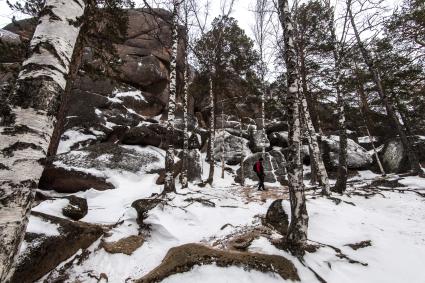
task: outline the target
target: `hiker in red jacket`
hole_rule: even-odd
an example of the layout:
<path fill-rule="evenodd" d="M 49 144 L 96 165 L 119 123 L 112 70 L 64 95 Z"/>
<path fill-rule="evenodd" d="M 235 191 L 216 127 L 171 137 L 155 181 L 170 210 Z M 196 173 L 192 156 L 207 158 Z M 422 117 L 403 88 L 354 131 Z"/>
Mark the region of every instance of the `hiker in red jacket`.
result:
<path fill-rule="evenodd" d="M 265 190 L 264 183 L 265 174 L 264 173 L 264 169 L 262 163 L 263 159 L 261 156 L 258 161 L 254 164 L 254 170 L 256 173 L 259 179 L 258 190 Z"/>

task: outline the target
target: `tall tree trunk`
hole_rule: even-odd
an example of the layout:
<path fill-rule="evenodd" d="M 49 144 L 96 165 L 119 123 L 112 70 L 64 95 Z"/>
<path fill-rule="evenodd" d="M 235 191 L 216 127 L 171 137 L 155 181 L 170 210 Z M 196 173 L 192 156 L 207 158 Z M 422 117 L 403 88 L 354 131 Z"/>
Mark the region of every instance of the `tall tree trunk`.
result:
<path fill-rule="evenodd" d="M 350 19 L 357 42 L 359 48 L 361 52 L 363 59 L 368 67 L 369 71 L 372 75 L 374 81 L 377 87 L 378 94 L 383 102 L 386 109 L 388 115 L 392 121 L 393 125 L 396 129 L 402 143 L 403 147 L 406 151 L 409 161 L 412 173 L 422 175 L 423 173 L 417 157 L 411 144 L 401 124 L 398 119 L 393 106 L 390 101 L 388 96 L 383 87 L 381 78 L 378 70 L 369 52 L 364 45 L 360 37 L 351 8 L 351 2 L 348 6 L 348 11 Z"/>
<path fill-rule="evenodd" d="M 79 18 L 83 16 L 86 4 L 83 0 L 67 1 L 47 0 L 30 44 L 29 58 L 23 62 L 22 69 L 18 76 L 15 90 L 9 99 L 11 106 L 10 117 L 1 120 L 11 122 L 0 126 L 0 150 L 1 154 L 0 165 L 0 202 L 2 206 L 0 213 L 0 282 L 7 282 L 13 274 L 14 270 L 13 265 L 25 232 L 37 185 L 43 169 L 44 162 L 55 123 L 61 97 L 66 89 L 67 79 L 74 50 L 81 26 Z"/>
<path fill-rule="evenodd" d="M 301 38 L 298 45 L 298 51 L 300 66 L 300 72 L 302 84 L 302 96 L 301 101 L 302 109 L 301 113 L 307 130 L 307 136 L 309 143 L 309 148 L 311 160 L 311 183 L 314 184 L 319 180 L 319 184 L 322 188 L 322 193 L 328 195 L 330 194 L 330 189 L 328 177 L 321 155 L 320 142 L 322 138 L 318 139 L 317 134 L 319 127 L 319 119 L 317 113 L 316 105 L 313 100 L 307 86 L 307 72 L 305 66 L 305 56 L 303 43 L 303 39 Z"/>
<path fill-rule="evenodd" d="M 209 142 L 208 146 L 209 158 L 209 175 L 207 181 L 210 185 L 212 185 L 214 177 L 214 156 L 215 134 L 215 114 L 214 99 L 213 84 L 212 75 L 210 72 L 209 77 L 209 89 L 210 111 L 210 115 Z"/>
<path fill-rule="evenodd" d="M 188 126 L 188 67 L 189 69 L 187 58 L 187 54 L 185 51 L 185 66 L 183 84 L 184 82 L 183 97 L 183 122 L 184 126 L 183 131 L 183 150 L 182 167 L 181 178 L 182 188 L 188 188 L 188 179 L 187 175 L 188 169 L 188 162 L 189 144 L 188 139 L 189 141 Z"/>
<path fill-rule="evenodd" d="M 174 140 L 174 128 L 176 105 L 176 97 L 177 81 L 176 64 L 178 45 L 178 18 L 179 2 L 175 0 L 173 4 L 172 25 L 172 40 L 171 45 L 172 45 L 170 57 L 170 69 L 169 92 L 168 108 L 167 125 L 167 148 L 165 160 L 165 174 L 166 174 L 164 182 L 164 193 L 175 192 L 175 183 L 173 171 L 174 171 L 174 158 L 175 156 L 173 138 Z"/>
<path fill-rule="evenodd" d="M 356 84 L 357 93 L 358 93 L 361 103 L 360 108 L 361 106 L 361 111 L 366 125 L 370 132 L 374 129 L 373 124 L 370 117 L 370 110 L 366 94 L 364 89 L 363 82 L 360 78 L 359 74 L 358 76 L 357 74 L 356 78 L 358 82 Z"/>
<path fill-rule="evenodd" d="M 333 190 L 337 192 L 342 194 L 346 189 L 346 185 L 348 176 L 347 163 L 347 134 L 345 112 L 345 101 L 340 91 L 337 91 L 337 109 L 338 113 L 339 141 L 339 155 L 337 176 L 337 180 Z M 337 89 L 339 89 L 339 77 L 337 83 Z"/>
<path fill-rule="evenodd" d="M 221 101 L 221 132 L 222 138 L 220 147 L 221 153 L 221 178 L 224 179 L 225 163 L 225 140 L 224 121 L 224 108 L 223 101 Z"/>
<path fill-rule="evenodd" d="M 374 153 L 376 159 L 382 176 L 385 176 L 386 174 L 381 162 L 376 148 L 374 142 L 373 138 L 371 134 L 372 125 L 373 125 L 370 118 L 370 110 L 366 94 L 364 90 L 363 83 L 363 82 L 357 70 L 356 71 L 356 79 L 357 81 L 356 85 L 357 93 L 359 97 L 360 103 L 359 107 L 360 107 L 361 116 L 363 117 L 363 122 L 365 126 L 367 134 L 371 143 Z"/>
<path fill-rule="evenodd" d="M 265 123 L 265 97 L 264 80 L 264 76 L 262 73 L 261 80 L 261 142 L 262 156 L 264 159 L 265 153 L 266 138 Z"/>
<path fill-rule="evenodd" d="M 289 226 L 286 240 L 288 242 L 293 253 L 303 253 L 303 247 L 307 239 L 308 219 L 302 174 L 302 167 L 300 155 L 301 139 L 299 112 L 299 102 L 298 98 L 299 88 L 299 75 L 297 69 L 297 62 L 296 51 L 294 43 L 294 30 L 289 7 L 287 0 L 278 0 L 278 10 L 283 31 L 285 51 L 283 55 L 286 63 L 287 73 L 287 84 L 288 88 L 287 97 L 287 107 L 289 130 L 289 153 L 288 168 L 289 190 L 291 209 L 291 221 Z"/>
<path fill-rule="evenodd" d="M 339 158 L 337 174 L 337 180 L 335 186 L 333 190 L 340 193 L 344 192 L 346 189 L 346 185 L 348 176 L 347 163 L 347 131 L 346 126 L 345 107 L 346 103 L 345 98 L 341 91 L 340 80 L 341 82 L 341 64 L 342 56 L 342 51 L 339 43 L 337 39 L 335 27 L 334 22 L 334 10 L 331 6 L 330 1 L 326 1 L 326 5 L 328 10 L 332 13 L 328 23 L 328 27 L 330 31 L 333 48 L 334 65 L 335 89 L 337 97 L 338 126 L 339 128 Z"/>
<path fill-rule="evenodd" d="M 315 173 L 317 176 L 323 194 L 328 195 L 330 194 L 330 187 L 329 183 L 328 176 L 321 154 L 320 147 L 314 127 L 309 113 L 308 108 L 307 102 L 304 96 L 302 96 L 301 101 L 302 105 L 302 109 L 301 113 L 304 120 L 304 124 L 307 130 L 307 137 L 311 151 L 312 163 L 314 163 L 314 167 L 316 171 Z"/>
<path fill-rule="evenodd" d="M 243 117 L 240 117 L 240 128 L 241 146 L 241 153 L 240 170 L 241 173 L 240 178 L 240 183 L 243 187 L 245 183 L 244 168 L 244 157 L 245 159 L 244 152 L 244 147 L 243 130 Z"/>

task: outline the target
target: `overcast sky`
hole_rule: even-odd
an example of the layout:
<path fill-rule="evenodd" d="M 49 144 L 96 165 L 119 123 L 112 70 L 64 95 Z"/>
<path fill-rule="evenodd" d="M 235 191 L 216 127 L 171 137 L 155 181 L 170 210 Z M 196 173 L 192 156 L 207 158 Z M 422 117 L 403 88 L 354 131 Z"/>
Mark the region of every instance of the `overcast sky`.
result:
<path fill-rule="evenodd" d="M 252 36 L 252 26 L 254 22 L 254 16 L 252 10 L 256 0 L 235 0 L 232 16 L 236 18 L 241 28 L 245 30 L 248 35 Z M 14 16 L 18 19 L 24 17 L 18 13 L 11 11 L 6 3 L 6 0 L 0 0 L 0 27 L 4 26 L 11 22 L 12 17 Z M 210 21 L 216 16 L 220 14 L 220 2 L 223 0 L 211 0 L 212 8 L 211 16 Z M 386 0 L 387 4 L 393 6 L 401 2 L 401 0 Z M 137 6 L 141 6 L 143 2 L 142 0 L 135 0 Z M 153 0 L 148 0 L 149 3 Z M 17 0 L 11 0 L 12 2 Z M 202 0 L 198 1 L 202 3 Z"/>

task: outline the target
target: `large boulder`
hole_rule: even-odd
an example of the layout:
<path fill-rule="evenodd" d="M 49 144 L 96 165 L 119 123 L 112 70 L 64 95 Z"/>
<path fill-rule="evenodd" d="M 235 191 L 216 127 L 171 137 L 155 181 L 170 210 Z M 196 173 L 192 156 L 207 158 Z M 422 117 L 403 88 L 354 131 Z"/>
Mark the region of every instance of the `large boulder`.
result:
<path fill-rule="evenodd" d="M 371 156 L 368 151 L 358 144 L 351 139 L 347 139 L 347 165 L 348 169 L 366 169 L 370 167 L 373 161 Z M 339 137 L 332 135 L 330 136 L 322 137 L 323 149 L 323 159 L 328 170 L 333 170 L 337 168 L 339 163 Z"/>
<path fill-rule="evenodd" d="M 87 200 L 86 199 L 75 196 L 68 196 L 70 197 L 65 197 L 69 200 L 69 204 L 62 209 L 62 211 L 63 215 L 68 217 L 72 219 L 73 220 L 79 220 L 85 216 L 87 214 L 88 210 Z"/>
<path fill-rule="evenodd" d="M 266 149 L 270 147 L 270 142 L 266 134 L 263 130 L 253 130 L 250 132 L 249 147 L 252 152 L 261 152 L 263 147 Z"/>
<path fill-rule="evenodd" d="M 275 229 L 277 231 L 282 235 L 286 235 L 288 229 L 289 223 L 289 218 L 282 205 L 282 199 L 277 199 L 271 204 L 267 211 L 266 216 L 264 219 L 264 224 L 268 225 Z"/>
<path fill-rule="evenodd" d="M 55 190 L 59 192 L 70 192 L 83 191 L 92 188 L 100 190 L 109 189 L 114 187 L 106 181 L 111 175 L 113 171 L 119 172 L 124 171 L 135 173 L 154 173 L 164 167 L 164 161 L 163 153 L 156 149 L 149 147 L 144 147 L 126 146 L 110 143 L 100 143 L 76 150 L 56 155 L 52 160 L 52 164 L 45 169 L 42 175 L 39 186 L 41 189 L 50 190 Z"/>
<path fill-rule="evenodd" d="M 80 191 L 85 191 L 91 189 L 99 190 L 101 191 L 110 189 L 114 189 L 114 186 L 103 177 L 96 176 L 89 173 L 84 172 L 67 168 L 63 168 L 58 166 L 49 166 L 44 169 L 38 185 L 40 189 L 45 190 L 54 190 L 61 193 L 74 193 Z"/>
<path fill-rule="evenodd" d="M 286 179 L 286 160 L 284 156 L 280 151 L 276 150 L 272 150 L 265 153 L 264 158 L 263 164 L 265 175 L 265 182 L 269 182 L 272 183 L 277 182 L 284 183 Z M 246 157 L 243 162 L 244 176 L 245 179 L 249 179 L 255 181 L 259 180 L 256 174 L 253 170 L 253 166 L 258 159 L 262 157 L 262 153 L 255 153 Z M 237 171 L 237 176 L 236 181 L 240 182 L 241 174 L 241 170 L 240 167 Z"/>
<path fill-rule="evenodd" d="M 243 156 L 247 156 L 251 154 L 248 145 L 248 140 L 240 137 L 235 136 L 225 131 L 224 131 L 215 139 L 214 156 L 217 161 L 220 161 L 222 157 L 222 145 L 224 148 L 224 159 L 227 165 L 236 165 L 241 162 L 242 152 L 242 146 L 243 148 Z M 224 139 L 224 144 L 222 143 Z"/>
<path fill-rule="evenodd" d="M 271 146 L 276 146 L 284 148 L 288 146 L 288 132 L 286 131 L 282 131 L 278 132 L 273 132 L 268 135 L 268 137 Z"/>
<path fill-rule="evenodd" d="M 80 222 L 76 222 L 45 214 L 38 212 L 32 212 L 19 256 L 16 263 L 16 270 L 11 280 L 12 283 L 32 282 L 36 281 L 81 249 L 86 249 L 104 233 L 102 227 L 96 225 Z"/>
<path fill-rule="evenodd" d="M 404 173 L 410 170 L 410 166 L 406 151 L 403 146 L 399 138 L 395 138 L 386 141 L 382 149 L 379 153 L 385 172 L 390 173 Z M 425 162 L 425 137 L 419 136 L 408 137 L 414 148 L 416 156 L 420 162 Z"/>

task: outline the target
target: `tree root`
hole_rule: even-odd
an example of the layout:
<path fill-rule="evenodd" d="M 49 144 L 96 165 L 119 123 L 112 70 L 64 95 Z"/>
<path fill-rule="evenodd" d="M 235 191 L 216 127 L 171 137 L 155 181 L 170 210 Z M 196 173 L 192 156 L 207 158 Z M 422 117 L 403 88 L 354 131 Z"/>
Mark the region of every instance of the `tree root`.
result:
<path fill-rule="evenodd" d="M 146 283 L 159 282 L 171 275 L 184 272 L 190 271 L 193 266 L 198 265 L 206 265 L 214 263 L 221 267 L 234 266 L 238 266 L 249 269 L 254 269 L 263 272 L 274 272 L 279 274 L 283 279 L 288 280 L 300 281 L 297 271 L 292 262 L 282 256 L 243 252 L 226 251 L 213 249 L 199 244 L 186 244 L 181 246 L 170 249 L 160 265 L 142 278 L 134 281 L 138 283 Z"/>
<path fill-rule="evenodd" d="M 187 205 L 183 207 L 185 208 L 196 202 L 198 202 L 205 206 L 211 207 L 215 207 L 216 205 L 215 203 L 209 200 L 201 198 L 188 198 L 183 201 L 187 202 L 191 202 Z"/>
<path fill-rule="evenodd" d="M 336 252 L 336 256 L 339 258 L 347 260 L 349 263 L 354 264 L 359 264 L 363 266 L 368 266 L 368 263 L 361 262 L 356 260 L 352 259 L 341 251 L 342 250 L 338 248 L 328 244 L 325 244 L 318 242 L 310 240 L 310 241 L 318 244 L 319 246 L 324 247 L 328 247 L 332 249 Z"/>

